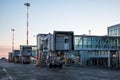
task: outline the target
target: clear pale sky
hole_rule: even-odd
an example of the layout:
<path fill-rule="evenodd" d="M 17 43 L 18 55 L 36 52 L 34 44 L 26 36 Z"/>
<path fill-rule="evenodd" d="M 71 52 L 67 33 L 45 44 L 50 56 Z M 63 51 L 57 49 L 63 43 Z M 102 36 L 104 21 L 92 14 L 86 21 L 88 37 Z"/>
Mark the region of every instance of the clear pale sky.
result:
<path fill-rule="evenodd" d="M 24 3 L 29 2 L 31 5 L 29 9 L 29 44 L 34 45 L 36 44 L 36 39 L 35 35 L 36 35 L 39 33 L 51 33 L 55 30 L 61 30 L 74 31 L 74 34 L 88 34 L 88 30 L 91 30 L 91 34 L 94 35 L 106 35 L 107 33 L 107 27 L 113 25 L 120 23 L 120 0 L 0 0 L 0 57 L 4 57 L 3 56 L 7 57 L 8 52 L 12 51 L 11 50 L 12 42 L 12 33 L 11 29 L 14 28 L 15 30 L 15 49 L 19 49 L 19 45 L 24 44 L 26 44 L 26 6 L 24 6 Z"/>

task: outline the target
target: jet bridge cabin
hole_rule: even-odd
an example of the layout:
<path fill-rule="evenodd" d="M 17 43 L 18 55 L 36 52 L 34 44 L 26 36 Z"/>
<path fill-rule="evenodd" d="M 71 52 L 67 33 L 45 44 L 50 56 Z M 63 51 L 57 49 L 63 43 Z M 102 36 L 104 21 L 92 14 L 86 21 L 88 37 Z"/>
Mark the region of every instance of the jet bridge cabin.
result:
<path fill-rule="evenodd" d="M 40 65 L 43 65 L 43 63 L 47 63 L 45 64 L 49 65 L 50 68 L 54 67 L 58 67 L 62 68 L 62 63 L 65 63 L 65 58 L 64 56 L 67 52 L 75 50 L 74 49 L 74 33 L 71 31 L 54 31 L 53 34 L 38 34 L 37 37 L 37 50 L 38 48 L 37 53 L 37 63 L 35 64 L 39 65 L 39 58 L 40 60 Z"/>
<path fill-rule="evenodd" d="M 54 49 L 54 50 L 59 51 L 59 50 L 62 51 L 60 50 L 64 51 L 69 50 L 74 50 L 74 33 L 71 31 L 54 31 L 53 38 L 54 45 L 53 43 L 54 47 L 53 45 Z"/>
<path fill-rule="evenodd" d="M 31 61 L 32 50 L 32 46 L 28 45 L 20 45 L 20 49 L 21 61 L 23 64 L 26 63 L 28 63 L 28 65 Z"/>
<path fill-rule="evenodd" d="M 65 56 L 64 58 L 65 53 L 69 52 L 70 51 L 74 50 L 74 45 L 73 47 L 74 43 L 73 45 L 74 35 L 72 31 L 54 31 L 53 36 L 52 38 L 52 36 L 50 37 L 54 40 L 49 41 L 52 42 L 49 44 L 54 43 L 52 44 L 53 46 L 53 50 L 51 51 L 49 51 L 49 61 L 48 59 L 49 63 L 49 67 L 51 67 L 49 68 L 56 67 L 62 68 L 63 63 L 67 63 L 65 61 Z"/>
<path fill-rule="evenodd" d="M 20 63 L 20 50 L 13 50 L 14 57 L 15 63 Z"/>

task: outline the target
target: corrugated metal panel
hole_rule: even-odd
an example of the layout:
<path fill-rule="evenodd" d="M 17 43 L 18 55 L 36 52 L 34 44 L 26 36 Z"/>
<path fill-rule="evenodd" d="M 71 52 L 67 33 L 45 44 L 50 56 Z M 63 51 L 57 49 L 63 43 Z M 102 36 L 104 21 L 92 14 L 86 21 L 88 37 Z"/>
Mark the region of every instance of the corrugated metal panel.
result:
<path fill-rule="evenodd" d="M 57 36 L 56 39 L 56 50 L 64 50 L 64 45 L 65 41 L 64 40 L 64 36 Z"/>

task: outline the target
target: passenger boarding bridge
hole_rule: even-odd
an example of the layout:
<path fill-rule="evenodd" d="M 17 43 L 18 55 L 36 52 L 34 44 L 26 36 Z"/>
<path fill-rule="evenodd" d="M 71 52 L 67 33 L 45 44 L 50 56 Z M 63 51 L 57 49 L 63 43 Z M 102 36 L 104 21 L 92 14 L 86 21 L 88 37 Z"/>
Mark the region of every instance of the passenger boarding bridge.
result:
<path fill-rule="evenodd" d="M 71 59 L 83 65 L 92 65 L 99 66 L 116 67 L 120 67 L 120 37 L 118 36 L 101 36 L 85 35 L 74 35 L 72 31 L 72 34 L 69 34 L 65 32 L 65 34 L 61 33 L 61 31 L 60 31 L 56 33 L 58 34 L 52 33 L 54 34 L 38 34 L 37 39 L 37 54 L 38 58 L 37 59 L 39 63 L 39 60 L 45 57 L 45 61 L 42 62 L 45 62 L 47 57 L 46 56 L 46 52 L 54 52 L 59 51 L 55 49 L 59 49 L 63 54 L 64 51 L 64 55 L 66 59 Z M 69 46 L 69 47 L 66 48 L 66 46 Z M 68 35 L 67 36 L 67 37 L 64 36 Z M 71 39 L 73 40 L 70 40 Z M 66 44 L 67 42 L 67 45 Z M 68 44 L 69 42 L 69 45 Z"/>
<path fill-rule="evenodd" d="M 74 38 L 74 49 L 77 50 L 120 50 L 120 37 L 114 36 L 94 36 L 88 35 L 90 36 L 86 35 L 75 35 Z"/>
<path fill-rule="evenodd" d="M 84 65 L 94 65 L 98 66 L 102 65 L 100 66 L 116 67 L 120 67 L 120 37 L 118 36 L 100 36 L 84 35 L 75 35 L 74 38 L 74 49 L 75 51 L 79 51 L 80 55 L 80 62 Z"/>

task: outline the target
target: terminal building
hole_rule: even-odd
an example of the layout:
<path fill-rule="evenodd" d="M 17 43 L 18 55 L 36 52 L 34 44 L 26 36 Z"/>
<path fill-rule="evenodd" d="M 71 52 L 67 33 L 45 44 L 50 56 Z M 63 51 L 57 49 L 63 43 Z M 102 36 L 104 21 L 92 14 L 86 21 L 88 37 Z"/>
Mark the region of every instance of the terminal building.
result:
<path fill-rule="evenodd" d="M 71 41 L 65 37 L 53 38 L 57 40 L 55 43 L 54 41 L 56 40 L 51 39 L 54 37 L 54 33 L 52 34 L 38 34 L 37 37 L 37 59 L 39 59 L 41 61 L 44 55 L 44 59 L 46 62 L 47 56 L 47 52 L 52 51 L 50 50 L 55 51 L 55 46 L 57 45 L 56 49 L 57 48 L 62 50 L 60 51 L 63 52 L 64 52 L 64 58 L 65 56 L 66 60 L 71 59 L 73 61 L 79 63 L 77 64 L 85 65 L 98 66 L 115 67 L 120 67 L 120 24 L 116 25 L 108 27 L 108 35 L 104 36 L 85 35 L 73 35 L 75 33 L 73 32 L 72 32 L 73 34 L 68 34 L 72 36 L 73 42 L 70 42 L 74 45 L 67 44 L 65 43 Z M 59 35 L 63 35 L 64 34 L 60 33 L 64 31 L 57 31 L 60 32 Z M 53 41 L 55 45 L 51 44 Z M 40 53 L 42 52 L 42 56 L 39 55 L 41 55 Z M 65 50 L 63 50 L 61 49 L 65 48 Z M 68 49 L 71 48 L 70 50 Z M 67 47 L 68 46 L 70 47 Z"/>
<path fill-rule="evenodd" d="M 107 32 L 109 36 L 120 36 L 120 24 L 116 24 L 118 25 L 114 25 L 107 28 Z"/>

